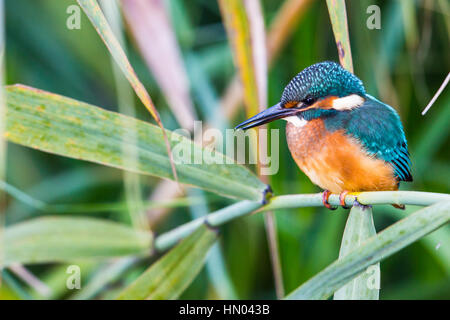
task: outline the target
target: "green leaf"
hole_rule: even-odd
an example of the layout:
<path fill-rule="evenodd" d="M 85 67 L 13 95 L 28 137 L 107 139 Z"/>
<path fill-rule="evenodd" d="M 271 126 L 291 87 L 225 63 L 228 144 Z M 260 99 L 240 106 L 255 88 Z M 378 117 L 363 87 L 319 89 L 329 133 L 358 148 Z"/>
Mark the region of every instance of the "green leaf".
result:
<path fill-rule="evenodd" d="M 134 227 L 146 231 L 150 230 L 150 225 L 148 220 L 148 216 L 144 208 L 143 199 L 144 198 L 141 183 L 141 177 L 137 174 L 130 172 L 124 172 L 123 178 L 124 190 L 124 194 L 128 209 L 128 214 Z M 136 117 L 136 113 L 134 97 L 126 79 L 111 56 L 111 64 L 113 68 L 114 81 L 115 83 L 118 108 L 120 113 L 134 117 Z M 123 28 L 119 5 L 116 1 L 104 0 L 100 0 L 102 7 L 114 33 L 126 54 L 126 49 Z M 138 154 L 128 152 L 128 144 L 122 144 L 124 155 L 127 161 L 135 165 Z"/>
<path fill-rule="evenodd" d="M 134 90 L 136 94 L 155 120 L 161 129 L 166 148 L 174 179 L 177 180 L 177 175 L 171 154 L 170 145 L 158 112 L 153 103 L 152 99 L 142 83 L 137 76 L 126 55 L 119 42 L 115 36 L 100 8 L 96 0 L 78 0 L 80 7 L 82 7 L 92 24 L 107 47 L 111 55 L 114 59 Z"/>
<path fill-rule="evenodd" d="M 78 0 L 78 2 L 99 34 L 114 59 L 130 83 L 137 95 L 156 121 L 160 124 L 160 120 L 159 115 L 151 100 L 150 96 L 141 82 L 138 78 L 125 53 L 102 12 L 96 0 Z"/>
<path fill-rule="evenodd" d="M 125 300 L 139 300 L 146 299 L 151 300 L 174 299 L 178 298 L 181 294 L 194 279 L 204 265 L 207 253 L 217 238 L 217 233 L 204 225 L 185 239 L 158 261 L 155 263 L 133 283 L 121 293 L 118 299 Z"/>
<path fill-rule="evenodd" d="M 429 233 L 444 225 L 450 221 L 450 201 L 445 201 L 420 210 L 416 212 L 387 228 L 377 235 L 370 238 L 363 243 L 363 245 L 353 250 L 343 258 L 336 261 L 288 295 L 286 299 L 326 299 L 338 289 L 347 283 L 362 272 L 368 267 L 386 258 Z"/>
<path fill-rule="evenodd" d="M 171 168 L 161 130 L 157 127 L 148 123 L 58 95 L 32 88 L 17 85 L 6 88 L 7 104 L 7 122 L 5 135 L 9 141 L 47 152 L 69 157 L 98 163 L 134 172 L 172 179 Z M 179 182 L 195 186 L 234 198 L 262 201 L 266 186 L 256 176 L 243 166 L 238 165 L 222 154 L 204 149 L 181 135 L 166 131 L 174 149 L 174 157 L 178 159 L 176 167 L 179 172 Z M 136 167 L 124 160 L 121 144 L 125 141 L 138 156 Z M 182 156 L 190 153 L 189 161 L 182 161 Z M 194 159 L 202 159 L 201 164 L 195 164 Z M 130 132 L 135 132 L 136 136 L 129 137 Z"/>
<path fill-rule="evenodd" d="M 343 258 L 353 250 L 361 246 L 362 243 L 369 238 L 376 235 L 376 231 L 374 225 L 371 207 L 357 206 L 352 206 L 345 228 L 339 255 L 339 259 Z M 379 263 L 369 267 L 372 272 L 366 272 L 355 278 L 334 293 L 334 300 L 378 300 L 379 296 L 379 286 L 380 280 Z"/>
<path fill-rule="evenodd" d="M 3 241 L 4 245 L 4 265 L 9 265 L 13 263 L 21 263 L 25 264 L 34 263 L 70 261 L 82 258 L 100 258 L 115 257 L 133 254 L 141 254 L 150 253 L 152 238 L 150 233 L 135 230 L 128 226 L 113 222 L 99 219 L 75 217 L 63 217 L 51 216 L 49 217 L 37 218 L 13 225 L 5 228 Z"/>
<path fill-rule="evenodd" d="M 220 8 L 232 49 L 236 67 L 238 68 L 244 94 L 244 100 L 246 107 L 246 112 L 248 116 L 258 113 L 259 102 L 258 91 L 258 80 L 256 76 L 256 68 L 252 43 L 251 31 L 252 31 L 248 17 L 246 5 L 242 0 L 219 0 Z M 265 53 L 263 50 L 264 56 L 265 61 Z M 264 100 L 262 103 L 266 103 Z"/>
<path fill-rule="evenodd" d="M 346 8 L 345 5 L 345 0 L 327 0 L 327 4 L 330 18 L 332 25 L 333 32 L 335 37 L 340 63 L 343 67 L 353 73 L 353 67 L 351 49 L 349 37 Z"/>

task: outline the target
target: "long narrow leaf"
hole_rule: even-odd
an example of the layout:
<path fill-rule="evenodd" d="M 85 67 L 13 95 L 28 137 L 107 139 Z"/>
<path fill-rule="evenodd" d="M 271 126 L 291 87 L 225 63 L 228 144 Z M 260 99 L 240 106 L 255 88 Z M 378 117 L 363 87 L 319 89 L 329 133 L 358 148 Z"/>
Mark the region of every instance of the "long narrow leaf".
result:
<path fill-rule="evenodd" d="M 333 31 L 335 38 L 340 62 L 343 67 L 353 73 L 353 67 L 351 50 L 349 36 L 347 19 L 347 15 L 345 5 L 345 0 L 327 0 L 327 4 Z"/>
<path fill-rule="evenodd" d="M 150 253 L 152 238 L 150 233 L 135 230 L 125 225 L 101 219 L 53 216 L 34 219 L 5 228 L 3 243 L 4 247 L 4 265 L 9 265 L 13 263 L 21 263 L 25 264 L 34 263 L 71 261 L 83 258 L 100 258 L 115 257 L 133 254 L 141 254 Z"/>
<path fill-rule="evenodd" d="M 125 197 L 128 207 L 129 216 L 135 227 L 142 230 L 149 230 L 149 224 L 144 209 L 142 190 L 140 176 L 137 174 L 125 171 L 123 174 Z M 118 109 L 120 113 L 135 117 L 136 115 L 133 91 L 117 65 L 111 57 L 111 64 L 113 68 L 114 81 L 116 88 Z M 126 48 L 121 17 L 118 5 L 116 0 L 100 0 L 101 5 L 110 24 L 112 29 L 123 48 L 126 54 Z M 129 143 L 123 143 L 122 147 L 125 160 L 131 165 L 135 165 L 138 156 L 129 149 Z M 130 137 L 133 137 L 136 133 L 132 131 Z"/>
<path fill-rule="evenodd" d="M 175 180 L 177 180 L 177 175 L 172 156 L 169 142 L 164 130 L 159 114 L 152 101 L 150 96 L 144 86 L 138 78 L 125 53 L 103 14 L 96 0 L 77 0 L 80 5 L 97 31 L 107 47 L 111 54 L 130 83 L 139 98 L 158 124 L 162 130 L 164 140 L 166 144 L 167 152 L 169 156 L 172 172 Z"/>
<path fill-rule="evenodd" d="M 258 112 L 266 108 L 267 102 L 267 64 L 266 41 L 264 19 L 260 5 L 259 0 L 221 0 L 219 2 L 229 38 L 232 45 L 235 63 L 240 75 L 243 88 L 244 98 L 247 109 L 247 116 L 252 116 Z M 267 212 L 264 217 L 275 281 L 277 294 L 280 299 L 284 296 L 284 292 L 277 238 L 275 223 L 275 218 L 272 212 Z M 267 153 L 267 144 L 262 143 L 258 143 L 259 136 L 252 146 L 257 155 L 266 155 Z M 261 176 L 262 181 L 267 181 L 267 176 Z M 258 169 L 262 172 L 260 163 L 258 163 Z"/>
<path fill-rule="evenodd" d="M 85 160 L 123 169 L 134 172 L 172 179 L 170 166 L 161 130 L 154 125 L 58 95 L 23 86 L 12 86 L 6 88 L 7 100 L 7 126 L 5 135 L 9 141 L 44 151 L 78 159 Z M 266 186 L 245 167 L 235 164 L 233 160 L 217 152 L 212 153 L 208 150 L 202 148 L 188 139 L 172 132 L 166 131 L 175 149 L 180 154 L 177 163 L 177 170 L 179 170 L 179 182 L 192 185 L 234 198 L 262 201 Z M 123 160 L 121 145 L 124 139 L 138 156 L 137 168 Z M 138 134 L 131 139 L 126 139 L 131 129 Z"/>
<path fill-rule="evenodd" d="M 313 0 L 285 0 L 271 23 L 267 36 L 268 64 L 271 65 L 288 39 L 291 34 L 296 31 L 297 26 L 306 12 Z"/>
<path fill-rule="evenodd" d="M 372 208 L 370 207 L 353 206 L 348 217 L 343 236 L 339 256 L 340 260 L 353 250 L 357 248 L 365 241 L 372 236 L 376 235 L 376 231 L 373 223 Z M 335 292 L 334 297 L 335 300 L 378 300 L 379 296 L 379 289 L 376 285 L 380 283 L 379 263 L 373 266 L 373 272 L 364 273 L 357 277 Z"/>
<path fill-rule="evenodd" d="M 150 96 L 141 82 L 138 78 L 125 53 L 102 12 L 96 0 L 78 0 L 78 2 L 101 37 L 109 51 L 132 86 L 138 96 L 144 105 L 148 110 L 156 121 L 160 124 L 160 118 L 158 113 L 151 100 Z"/>
<path fill-rule="evenodd" d="M 336 261 L 287 296 L 287 299 L 326 299 L 338 289 L 363 272 L 368 267 L 386 258 L 450 221 L 450 201 L 445 201 L 420 210 L 389 227 L 378 234 L 364 242 L 362 246 L 352 251 L 342 259 Z"/>
<path fill-rule="evenodd" d="M 248 116 L 256 114 L 258 111 L 259 104 L 256 74 L 254 63 L 253 65 L 254 58 L 250 28 L 245 5 L 243 0 L 220 0 L 219 3 L 223 18 L 225 22 L 226 29 L 233 49 L 233 55 L 235 63 L 238 68 L 244 93 L 244 100 Z"/>
<path fill-rule="evenodd" d="M 268 31 L 267 40 L 267 55 L 269 67 L 271 66 L 290 36 L 296 29 L 313 0 L 287 0 L 283 2 L 282 6 L 275 16 L 271 25 Z M 225 93 L 221 100 L 222 110 L 227 119 L 231 119 L 236 113 L 243 99 L 243 94 L 242 87 L 239 80 L 239 74 L 236 74 L 232 79 L 225 91 Z"/>
<path fill-rule="evenodd" d="M 210 248 L 217 239 L 217 233 L 204 225 L 195 232 L 179 244 L 162 258 L 154 264 L 134 282 L 119 295 L 118 299 L 125 300 L 141 300 L 146 299 L 150 300 L 175 299 L 181 294 L 194 279 L 204 265 L 206 256 Z"/>
<path fill-rule="evenodd" d="M 122 3 L 122 9 L 141 52 L 146 62 L 163 92 L 175 117 L 182 127 L 191 130 L 197 117 L 195 113 L 189 93 L 189 85 L 181 56 L 181 52 L 176 40 L 174 32 L 163 1 L 162 0 L 152 1 L 130 0 L 124 0 Z"/>

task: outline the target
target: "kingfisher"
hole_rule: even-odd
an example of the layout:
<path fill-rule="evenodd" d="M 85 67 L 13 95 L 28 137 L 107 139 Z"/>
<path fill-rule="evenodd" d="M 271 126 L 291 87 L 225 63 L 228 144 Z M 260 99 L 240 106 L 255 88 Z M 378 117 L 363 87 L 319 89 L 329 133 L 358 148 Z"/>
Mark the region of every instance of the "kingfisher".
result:
<path fill-rule="evenodd" d="M 362 81 L 353 74 L 334 62 L 326 61 L 311 65 L 296 75 L 285 88 L 278 103 L 236 126 L 236 129 L 246 130 L 279 119 L 287 120 L 286 137 L 290 152 L 297 165 L 309 178 L 314 183 L 324 190 L 322 199 L 324 206 L 330 209 L 337 209 L 328 203 L 330 193 L 339 194 L 340 205 L 345 208 L 345 196 L 350 193 L 354 194 L 365 191 L 387 191 L 398 190 L 401 181 L 412 181 L 410 155 L 400 117 L 392 107 L 367 94 Z"/>

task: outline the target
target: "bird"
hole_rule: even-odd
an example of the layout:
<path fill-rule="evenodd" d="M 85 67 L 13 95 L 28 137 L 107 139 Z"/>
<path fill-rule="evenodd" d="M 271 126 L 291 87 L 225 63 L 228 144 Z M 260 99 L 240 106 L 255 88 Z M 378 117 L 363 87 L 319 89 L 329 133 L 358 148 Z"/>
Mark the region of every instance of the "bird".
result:
<path fill-rule="evenodd" d="M 296 75 L 285 88 L 278 103 L 241 123 L 234 128 L 245 130 L 279 119 L 287 120 L 286 137 L 289 150 L 297 165 L 313 183 L 324 190 L 322 200 L 325 207 L 333 210 L 337 207 L 329 205 L 329 195 L 339 194 L 339 204 L 345 209 L 345 195 L 367 191 L 394 191 L 399 189 L 400 181 L 412 181 L 410 153 L 400 117 L 393 108 L 367 93 L 363 83 L 359 78 L 331 60 L 311 65 Z M 393 206 L 404 209 L 400 204 Z"/>

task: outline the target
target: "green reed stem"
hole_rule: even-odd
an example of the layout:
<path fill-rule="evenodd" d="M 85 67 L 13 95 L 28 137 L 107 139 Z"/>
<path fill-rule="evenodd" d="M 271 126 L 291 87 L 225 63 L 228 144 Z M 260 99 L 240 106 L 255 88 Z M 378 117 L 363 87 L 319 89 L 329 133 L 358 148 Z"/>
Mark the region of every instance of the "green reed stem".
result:
<path fill-rule="evenodd" d="M 295 208 L 304 207 L 318 207 L 323 206 L 322 199 L 322 192 L 315 194 L 285 195 L 272 197 L 269 203 L 265 205 L 259 202 L 245 200 L 226 207 L 210 214 L 204 217 L 198 218 L 158 236 L 155 240 L 155 246 L 156 250 L 161 251 L 165 250 L 176 244 L 180 240 L 189 235 L 202 224 L 205 223 L 213 227 L 217 227 L 232 220 L 249 214 L 256 211 L 260 212 L 277 209 Z M 380 191 L 378 192 L 364 192 L 356 195 L 347 195 L 345 201 L 347 205 L 352 206 L 357 197 L 358 202 L 365 205 L 382 204 L 403 204 L 410 205 L 427 206 L 438 202 L 450 200 L 450 195 L 446 194 L 410 191 Z M 339 195 L 331 195 L 328 202 L 333 205 L 339 205 Z"/>

